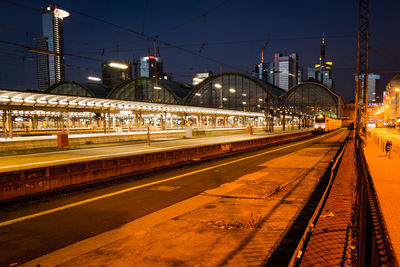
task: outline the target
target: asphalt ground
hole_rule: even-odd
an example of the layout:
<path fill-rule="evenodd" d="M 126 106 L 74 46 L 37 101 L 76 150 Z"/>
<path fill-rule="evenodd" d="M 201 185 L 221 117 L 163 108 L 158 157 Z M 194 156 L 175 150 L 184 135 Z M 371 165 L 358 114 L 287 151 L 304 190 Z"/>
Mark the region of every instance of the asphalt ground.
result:
<path fill-rule="evenodd" d="M 265 168 L 265 164 L 270 161 L 312 146 L 317 146 L 312 151 L 304 154 L 302 159 L 297 157 L 295 161 L 287 164 L 295 164 L 299 165 L 295 172 L 302 173 L 308 164 L 307 157 L 321 158 L 326 152 L 339 147 L 340 141 L 328 139 L 334 135 L 343 135 L 343 130 L 332 134 L 320 136 L 313 139 L 250 152 L 224 158 L 201 162 L 174 170 L 160 171 L 122 183 L 88 189 L 83 191 L 46 198 L 13 206 L 3 207 L 0 213 L 0 266 L 8 266 L 15 263 L 19 264 L 88 238 L 122 226 L 134 220 L 195 196 L 207 190 L 218 187 L 222 184 L 231 183 L 241 177 Z M 271 192 L 282 185 L 282 181 L 278 181 L 269 186 Z M 290 178 L 284 171 L 280 174 L 284 180 Z"/>

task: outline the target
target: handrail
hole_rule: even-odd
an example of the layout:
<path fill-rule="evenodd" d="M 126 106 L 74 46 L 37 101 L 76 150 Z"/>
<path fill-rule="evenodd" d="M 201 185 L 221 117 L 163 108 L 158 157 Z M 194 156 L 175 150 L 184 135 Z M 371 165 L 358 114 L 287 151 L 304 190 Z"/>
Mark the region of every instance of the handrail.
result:
<path fill-rule="evenodd" d="M 334 160 L 333 159 L 328 167 L 330 170 L 330 176 L 329 181 L 321 198 L 311 218 L 308 223 L 307 227 L 302 236 L 299 243 L 294 252 L 288 266 L 298 266 L 301 260 L 307 245 L 307 242 L 311 235 L 314 229 L 315 225 L 318 220 L 324 206 L 326 202 L 335 177 L 337 172 L 339 162 L 341 161 L 344 152 L 347 146 L 348 140 L 350 135 L 352 131 L 350 131 L 344 142 L 339 149 L 339 153 Z"/>

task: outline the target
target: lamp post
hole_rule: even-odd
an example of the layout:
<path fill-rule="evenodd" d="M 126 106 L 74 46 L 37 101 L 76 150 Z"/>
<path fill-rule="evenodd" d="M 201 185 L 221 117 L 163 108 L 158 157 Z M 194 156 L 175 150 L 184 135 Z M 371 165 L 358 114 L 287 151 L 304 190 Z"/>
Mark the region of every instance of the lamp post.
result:
<path fill-rule="evenodd" d="M 220 89 L 220 104 L 219 108 L 223 108 L 222 99 L 223 101 L 222 96 L 223 98 L 222 91 L 222 85 L 219 83 L 215 83 L 214 86 L 215 88 Z"/>
<path fill-rule="evenodd" d="M 395 93 L 395 106 L 396 104 L 395 109 L 395 127 L 397 127 L 399 115 L 398 112 L 398 97 L 400 90 L 400 88 L 396 88 L 394 89 Z"/>

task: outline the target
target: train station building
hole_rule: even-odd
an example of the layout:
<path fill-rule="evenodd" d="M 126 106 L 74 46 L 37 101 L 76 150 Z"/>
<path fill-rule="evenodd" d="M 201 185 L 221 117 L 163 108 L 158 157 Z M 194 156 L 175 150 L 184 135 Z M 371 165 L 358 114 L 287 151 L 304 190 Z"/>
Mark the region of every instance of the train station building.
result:
<path fill-rule="evenodd" d="M 44 92 L 31 92 L 0 90 L 0 125 L 3 132 L 25 133 L 35 131 L 72 131 L 106 132 L 137 131 L 150 127 L 161 130 L 172 129 L 180 129 L 190 126 L 199 129 L 211 128 L 262 127 L 274 126 L 286 128 L 311 127 L 313 115 L 322 113 L 340 119 L 343 100 L 324 85 L 313 82 L 308 82 L 297 85 L 287 91 L 244 74 L 238 73 L 223 73 L 209 77 L 193 87 L 184 83 L 168 80 L 140 77 L 125 81 L 111 90 L 97 83 L 81 83 L 73 81 L 65 81 L 54 84 Z"/>

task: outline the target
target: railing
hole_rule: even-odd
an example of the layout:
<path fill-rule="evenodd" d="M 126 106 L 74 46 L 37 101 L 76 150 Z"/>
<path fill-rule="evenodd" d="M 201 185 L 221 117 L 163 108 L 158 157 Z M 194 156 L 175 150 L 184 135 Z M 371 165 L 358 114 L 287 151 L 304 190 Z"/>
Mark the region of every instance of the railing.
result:
<path fill-rule="evenodd" d="M 357 246 L 357 250 L 353 254 L 353 261 L 355 266 L 398 266 L 386 228 L 377 196 L 368 168 L 363 150 L 364 142 L 360 136 L 356 136 L 355 148 L 356 158 L 357 180 L 355 193 L 353 225 L 353 240 Z"/>
<path fill-rule="evenodd" d="M 342 157 L 347 145 L 349 136 L 351 133 L 350 131 L 345 140 L 337 152 L 334 158 L 329 165 L 323 177 L 327 179 L 328 181 L 318 204 L 314 211 L 302 236 L 293 254 L 288 266 L 299 266 L 308 242 L 311 236 L 318 219 L 322 212 L 324 206 L 327 200 L 335 178 Z M 344 251 L 343 256 L 347 255 L 346 251 Z"/>

